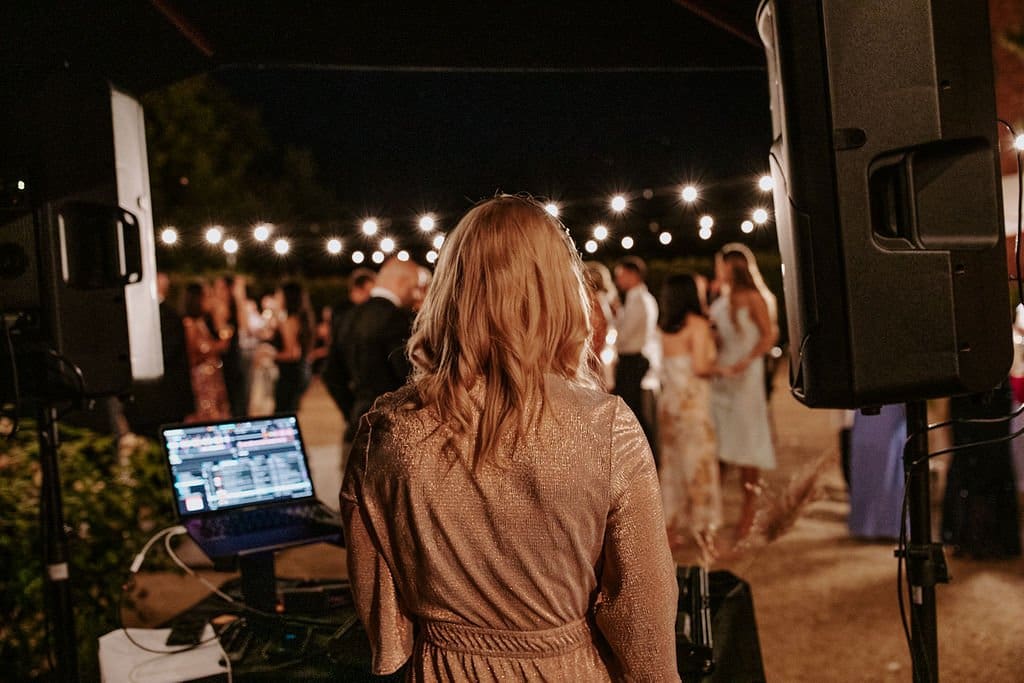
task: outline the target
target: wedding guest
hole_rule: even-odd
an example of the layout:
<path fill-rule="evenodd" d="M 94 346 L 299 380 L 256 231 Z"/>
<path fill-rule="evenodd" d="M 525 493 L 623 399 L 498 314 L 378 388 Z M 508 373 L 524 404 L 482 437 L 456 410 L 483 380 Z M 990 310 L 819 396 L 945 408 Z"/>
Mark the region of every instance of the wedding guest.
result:
<path fill-rule="evenodd" d="M 1022 550 L 1016 482 L 1010 444 L 1005 441 L 1009 434 L 1008 421 L 999 419 L 1011 414 L 1011 388 L 1007 381 L 991 391 L 951 398 L 951 415 L 956 421 L 953 426 L 954 443 L 958 445 L 988 441 L 988 445 L 953 453 L 943 501 L 942 540 L 952 547 L 955 554 L 976 559 L 1002 559 L 1019 557 Z"/>
<path fill-rule="evenodd" d="M 227 340 L 227 346 L 221 355 L 223 375 L 227 389 L 232 416 L 239 417 L 246 415 L 248 402 L 248 368 L 241 349 L 241 337 L 244 333 L 247 321 L 244 312 L 244 280 L 233 275 L 214 278 L 212 286 L 211 315 L 216 334 L 223 340 Z M 242 291 L 241 296 L 239 292 L 240 286 Z"/>
<path fill-rule="evenodd" d="M 469 680 L 677 681 L 675 632 L 677 584 L 665 532 L 656 472 L 640 425 L 622 400 L 597 389 L 587 367 L 588 309 L 579 258 L 562 225 L 532 199 L 502 195 L 473 207 L 449 234 L 408 348 L 415 370 L 410 384 L 380 399 L 360 424 L 341 492 L 353 597 L 373 650 L 373 673 L 391 673 L 408 661 L 408 676 L 416 681 Z"/>
<path fill-rule="evenodd" d="M 712 386 L 712 409 L 719 445 L 719 458 L 725 471 L 731 466 L 739 467 L 743 496 L 742 510 L 735 532 L 737 540 L 749 535 L 755 514 L 761 470 L 773 469 L 776 463 L 768 416 L 764 376 L 764 357 L 778 337 L 774 323 L 775 298 L 763 283 L 753 253 L 743 244 L 728 244 L 716 255 L 716 272 L 721 294 L 710 307 L 710 317 L 714 325 L 719 345 L 715 379 Z"/>
<path fill-rule="evenodd" d="M 278 376 L 275 388 L 275 413 L 291 413 L 297 411 L 300 399 L 308 385 L 310 377 L 307 355 L 312 346 L 314 331 L 313 316 L 307 294 L 301 284 L 292 281 L 282 284 L 279 295 L 284 317 L 271 342 L 277 351 L 274 358 L 278 371 Z"/>
<path fill-rule="evenodd" d="M 722 522 L 722 498 L 719 480 L 716 433 L 710 411 L 711 379 L 716 357 L 715 341 L 703 302 L 705 298 L 701 281 L 688 274 L 677 274 L 666 278 L 659 301 L 662 359 L 661 390 L 658 401 L 659 475 L 669 539 L 674 548 L 682 549 L 694 542 L 698 545 L 701 564 L 708 565 L 716 556 L 715 535 Z"/>
<path fill-rule="evenodd" d="M 608 274 L 608 269 L 603 264 L 591 262 L 584 264 L 583 276 L 587 288 L 592 332 L 589 341 L 589 345 L 592 352 L 588 359 L 588 363 L 592 371 L 601 381 L 604 388 L 610 388 L 610 383 L 606 377 L 605 366 L 602 356 L 608 345 L 608 339 L 610 327 L 611 309 L 608 304 L 604 280 L 601 269 Z"/>
<path fill-rule="evenodd" d="M 220 421 L 231 416 L 226 386 L 223 375 L 221 355 L 227 348 L 230 340 L 222 338 L 215 334 L 210 319 L 211 302 L 204 283 L 194 282 L 186 286 L 183 323 L 186 335 L 186 348 L 190 366 L 195 405 L 195 411 L 187 417 L 188 422 Z"/>
<path fill-rule="evenodd" d="M 656 446 L 655 394 L 659 369 L 659 350 L 657 330 L 658 308 L 656 299 L 649 292 L 645 282 L 647 270 L 646 263 L 638 257 L 627 256 L 617 262 L 614 271 L 615 283 L 625 298 L 616 317 L 618 363 L 616 367 L 614 392 L 621 397 L 638 418 L 652 447 Z"/>
<path fill-rule="evenodd" d="M 882 406 L 877 414 L 855 413 L 850 436 L 850 475 L 849 482 L 850 510 L 848 526 L 852 537 L 869 540 L 894 540 L 899 537 L 901 508 L 904 490 L 903 448 L 907 438 L 905 407 L 901 404 Z"/>
<path fill-rule="evenodd" d="M 352 314 L 356 307 L 368 300 L 376 283 L 377 273 L 367 268 L 357 268 L 349 275 L 346 299 L 333 310 L 332 317 L 332 325 L 329 343 L 321 376 L 325 387 L 341 413 L 346 422 L 342 450 L 346 451 L 354 435 L 356 424 L 351 421 L 350 415 L 354 399 L 352 391 L 351 378 L 345 361 L 345 344 L 348 337 Z"/>

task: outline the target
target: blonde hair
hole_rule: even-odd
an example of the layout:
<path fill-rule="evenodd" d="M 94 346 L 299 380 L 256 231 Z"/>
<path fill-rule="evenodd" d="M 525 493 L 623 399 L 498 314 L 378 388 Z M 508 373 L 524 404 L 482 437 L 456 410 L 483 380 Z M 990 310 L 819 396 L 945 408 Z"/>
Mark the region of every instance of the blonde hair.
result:
<path fill-rule="evenodd" d="M 580 259 L 564 226 L 529 197 L 502 195 L 476 205 L 462 219 L 444 242 L 431 286 L 416 319 L 408 347 L 419 405 L 432 411 L 451 430 L 446 447 L 458 454 L 457 440 L 470 434 L 479 411 L 479 424 L 471 459 L 474 468 L 497 454 L 501 440 L 511 435 L 513 448 L 533 421 L 539 419 L 546 405 L 545 373 L 596 386 L 585 361 L 590 333 L 589 308 Z M 483 384 L 483 401 L 475 402 L 469 393 L 478 382 Z M 531 410 L 539 397 L 540 411 Z"/>
<path fill-rule="evenodd" d="M 745 245 L 741 243 L 728 243 L 719 250 L 717 257 L 723 261 L 730 260 L 734 258 L 742 259 L 745 265 L 745 273 L 739 275 L 749 275 L 750 282 L 745 287 L 756 289 L 765 302 L 769 313 L 770 319 L 773 324 L 777 323 L 777 301 L 775 296 L 767 286 L 763 279 L 752 251 Z"/>

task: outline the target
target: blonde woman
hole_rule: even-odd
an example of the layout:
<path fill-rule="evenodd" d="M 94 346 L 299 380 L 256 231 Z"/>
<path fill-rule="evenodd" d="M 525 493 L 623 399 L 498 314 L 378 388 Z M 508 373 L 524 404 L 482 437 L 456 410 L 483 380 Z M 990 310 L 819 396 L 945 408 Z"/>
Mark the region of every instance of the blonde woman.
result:
<path fill-rule="evenodd" d="M 752 252 L 743 244 L 728 244 L 721 249 L 716 258 L 716 272 L 722 295 L 711 305 L 710 314 L 719 342 L 716 376 L 712 389 L 712 410 L 719 442 L 719 457 L 724 473 L 731 467 L 738 467 L 743 491 L 743 505 L 735 533 L 736 539 L 742 539 L 750 533 L 756 510 L 756 500 L 760 490 L 760 471 L 775 468 L 775 457 L 768 418 L 764 368 L 764 356 L 776 342 L 775 298 L 763 283 Z"/>
<path fill-rule="evenodd" d="M 614 340 L 615 334 L 611 324 L 614 316 L 610 303 L 615 294 L 610 272 L 604 264 L 597 262 L 584 262 L 583 277 L 588 293 L 590 319 L 592 332 L 589 342 L 592 352 L 588 361 L 590 368 L 599 379 L 603 388 L 608 389 L 614 384 L 610 364 L 602 357 L 607 348 L 614 352 L 614 346 L 609 343 L 609 339 Z"/>
<path fill-rule="evenodd" d="M 372 642 L 374 674 L 392 673 L 409 660 L 410 680 L 534 680 L 677 680 L 674 631 L 677 591 L 652 457 L 639 423 L 620 399 L 598 390 L 585 362 L 590 328 L 580 260 L 563 226 L 532 199 L 501 195 L 472 208 L 449 235 L 407 348 L 415 370 L 407 387 L 381 398 L 360 423 L 341 494 L 355 604 Z"/>

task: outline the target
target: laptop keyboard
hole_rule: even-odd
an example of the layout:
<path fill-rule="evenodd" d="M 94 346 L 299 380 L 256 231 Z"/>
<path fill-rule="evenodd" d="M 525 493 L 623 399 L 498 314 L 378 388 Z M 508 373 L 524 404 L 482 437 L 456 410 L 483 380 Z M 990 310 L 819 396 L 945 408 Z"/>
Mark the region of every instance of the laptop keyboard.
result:
<path fill-rule="evenodd" d="M 203 520 L 200 530 L 202 535 L 207 538 L 218 538 L 239 535 L 310 522 L 318 518 L 316 506 L 300 505 L 250 510 Z"/>

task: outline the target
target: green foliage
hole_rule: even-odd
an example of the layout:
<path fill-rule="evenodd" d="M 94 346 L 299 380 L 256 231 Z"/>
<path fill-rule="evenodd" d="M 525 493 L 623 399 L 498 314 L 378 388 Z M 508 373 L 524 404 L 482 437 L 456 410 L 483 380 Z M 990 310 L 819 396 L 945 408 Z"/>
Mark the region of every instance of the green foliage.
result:
<path fill-rule="evenodd" d="M 166 481 L 167 476 L 157 445 L 141 438 L 123 441 L 119 449 L 112 438 L 80 429 L 62 428 L 59 459 L 64 519 L 69 532 L 70 571 L 80 669 L 84 681 L 98 679 L 97 637 L 118 627 L 118 597 L 132 559 L 153 532 L 171 523 L 173 514 Z M 2 680 L 30 680 L 44 677 L 48 668 L 44 615 L 44 591 L 40 518 L 41 472 L 34 424 L 25 423 L 12 441 L 0 441 L 0 594 L 0 656 L 5 665 Z"/>
<path fill-rule="evenodd" d="M 155 225 L 174 225 L 187 237 L 173 249 L 160 249 L 161 267 L 179 272 L 196 273 L 224 267 L 226 257 L 219 250 L 206 248 L 198 238 L 203 227 L 216 223 L 224 225 L 230 235 L 245 242 L 250 227 L 263 220 L 276 224 L 281 235 L 327 234 L 336 231 L 329 221 L 341 212 L 335 193 L 321 183 L 316 162 L 308 150 L 274 144 L 258 110 L 236 102 L 229 91 L 209 76 L 198 76 L 143 97 L 146 119 L 147 149 Z M 266 259 L 267 254 L 244 248 L 231 265 L 241 271 L 305 270 L 312 265 L 328 266 L 334 261 L 315 261 L 323 252 L 319 238 L 314 250 L 305 250 L 301 241 L 293 245 L 292 259 Z"/>

